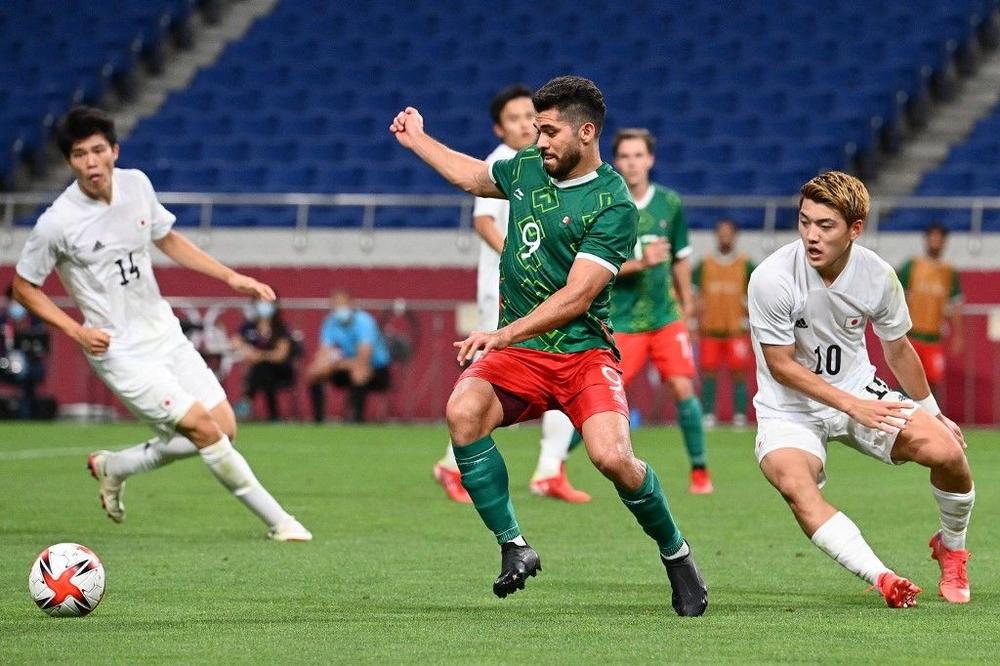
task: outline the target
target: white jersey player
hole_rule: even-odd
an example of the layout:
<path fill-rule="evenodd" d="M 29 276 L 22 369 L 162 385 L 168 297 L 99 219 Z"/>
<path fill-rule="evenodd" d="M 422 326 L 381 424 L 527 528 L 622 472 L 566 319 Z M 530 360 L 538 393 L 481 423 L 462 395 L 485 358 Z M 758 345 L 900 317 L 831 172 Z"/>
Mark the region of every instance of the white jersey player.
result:
<path fill-rule="evenodd" d="M 500 256 L 507 232 L 509 205 L 508 200 L 476 197 L 473 213 L 475 229 L 482 239 L 477 274 L 477 300 L 480 331 L 495 331 L 499 324 Z M 530 484 L 531 491 L 537 495 L 552 497 L 575 503 L 589 502 L 589 495 L 572 487 L 567 478 L 564 464 L 575 431 L 567 415 L 557 411 L 549 411 L 543 414 L 541 448 L 538 463 Z M 529 88 L 515 85 L 500 91 L 491 102 L 490 110 L 496 135 L 502 141 L 486 159 L 487 164 L 514 157 L 518 150 L 534 143 L 537 134 L 533 124 L 535 113 Z M 451 499 L 465 503 L 472 502 L 461 484 L 460 475 L 450 444 L 445 455 L 434 467 L 434 475 Z"/>
<path fill-rule="evenodd" d="M 823 498 L 827 442 L 836 440 L 890 465 L 914 461 L 931 469 L 931 491 L 940 509 L 940 530 L 931 538 L 932 557 L 941 564 L 940 592 L 949 602 L 964 603 L 970 600 L 965 539 L 975 494 L 961 430 L 941 413 L 927 383 L 922 366 L 906 335 L 911 325 L 902 288 L 892 268 L 872 251 L 854 244 L 862 232 L 869 207 L 869 194 L 860 180 L 839 172 L 826 172 L 809 181 L 801 189 L 798 223 L 801 240 L 780 248 L 761 263 L 751 275 L 748 300 L 751 334 L 757 361 L 758 392 L 754 399 L 759 422 L 755 450 L 763 474 L 787 501 L 801 528 L 814 544 L 852 572 L 877 587 L 890 607 L 912 607 L 921 588 L 887 568 L 868 546 L 856 525 Z M 865 329 L 869 320 L 885 352 L 886 361 L 909 400 L 876 377 L 865 346 Z"/>
<path fill-rule="evenodd" d="M 88 458 L 88 467 L 99 483 L 101 503 L 110 518 L 119 523 L 126 517 L 121 495 L 126 477 L 162 466 L 177 459 L 199 454 L 216 478 L 269 527 L 269 536 L 275 540 L 308 541 L 312 535 L 263 488 L 241 454 L 231 444 L 236 432 L 235 416 L 220 384 L 182 332 L 169 304 L 161 296 L 153 272 L 150 252 L 153 244 L 179 264 L 223 281 L 236 291 L 269 301 L 275 298 L 272 288 L 222 265 L 171 228 L 176 218 L 160 204 L 149 180 L 141 171 L 114 168 L 119 153 L 113 121 L 100 110 L 81 106 L 70 111 L 57 128 L 57 141 L 76 179 L 39 218 L 16 265 L 14 296 L 37 316 L 77 341 L 94 371 L 136 417 L 154 427 L 157 438 L 117 452 L 97 451 Z M 54 269 L 83 316 L 82 325 L 59 308 L 40 288 Z"/>

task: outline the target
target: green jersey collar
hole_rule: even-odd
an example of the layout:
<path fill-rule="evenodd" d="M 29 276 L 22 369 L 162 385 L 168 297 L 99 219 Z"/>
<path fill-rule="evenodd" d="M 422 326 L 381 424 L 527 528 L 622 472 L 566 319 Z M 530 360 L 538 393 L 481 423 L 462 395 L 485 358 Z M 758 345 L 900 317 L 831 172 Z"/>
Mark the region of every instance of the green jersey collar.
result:
<path fill-rule="evenodd" d="M 550 176 L 549 179 L 552 184 L 558 188 L 563 189 L 572 187 L 586 183 L 595 179 L 598 177 L 598 171 L 596 168 L 595 170 L 577 178 L 560 181 Z"/>
<path fill-rule="evenodd" d="M 639 199 L 634 202 L 637 209 L 641 210 L 646 208 L 652 200 L 655 194 L 655 184 L 650 183 L 645 194 Z"/>

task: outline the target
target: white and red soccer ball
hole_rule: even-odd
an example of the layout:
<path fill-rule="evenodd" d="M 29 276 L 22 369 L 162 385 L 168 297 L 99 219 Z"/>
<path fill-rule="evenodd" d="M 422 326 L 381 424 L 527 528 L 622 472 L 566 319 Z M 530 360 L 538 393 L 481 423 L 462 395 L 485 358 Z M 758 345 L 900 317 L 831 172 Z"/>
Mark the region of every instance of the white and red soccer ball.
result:
<path fill-rule="evenodd" d="M 105 570 L 98 556 L 85 546 L 73 543 L 60 543 L 51 546 L 42 551 L 32 565 L 29 576 L 29 589 L 33 599 L 40 609 L 52 616 L 66 617 L 87 615 L 100 603 L 105 590 Z"/>

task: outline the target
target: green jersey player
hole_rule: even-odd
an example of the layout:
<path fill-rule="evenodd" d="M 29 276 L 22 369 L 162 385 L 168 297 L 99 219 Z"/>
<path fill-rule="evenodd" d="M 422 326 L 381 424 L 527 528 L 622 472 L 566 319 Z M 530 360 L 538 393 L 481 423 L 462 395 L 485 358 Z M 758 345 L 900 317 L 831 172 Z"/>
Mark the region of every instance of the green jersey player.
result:
<path fill-rule="evenodd" d="M 693 312 L 690 258 L 692 249 L 688 241 L 687 224 L 680 198 L 675 192 L 649 180 L 654 161 L 655 139 L 646 129 L 625 129 L 616 134 L 613 145 L 616 168 L 620 171 L 639 210 L 638 239 L 633 257 L 622 265 L 613 293 L 612 314 L 616 343 L 621 352 L 624 382 L 627 386 L 650 360 L 675 399 L 679 423 L 692 467 L 689 490 L 695 494 L 709 494 L 714 490 L 708 473 L 701 403 L 692 386 L 695 370 L 686 320 Z"/>
<path fill-rule="evenodd" d="M 401 145 L 411 150 L 453 184 L 477 196 L 508 199 L 511 206 L 507 238 L 501 258 L 501 326 L 497 331 L 475 332 L 456 344 L 459 362 L 470 361 L 478 351 L 484 355 L 460 376 L 447 405 L 447 420 L 463 483 L 480 515 L 501 546 L 501 571 L 492 588 L 500 598 L 524 587 L 527 578 L 541 570 L 539 556 L 523 539 L 509 496 L 507 468 L 490 434 L 498 427 L 533 418 L 553 407 L 564 411 L 583 434 L 591 460 L 614 483 L 622 499 L 649 536 L 655 539 L 673 589 L 672 605 L 679 615 L 701 615 L 707 606 L 707 592 L 686 543 L 674 521 L 655 472 L 632 453 L 628 425 L 628 409 L 609 320 L 610 290 L 615 276 L 634 246 L 637 215 L 622 179 L 600 159 L 598 142 L 605 115 L 603 96 L 591 80 L 566 75 L 550 81 L 533 95 L 539 134 L 536 144 L 492 165 L 452 150 L 425 134 L 421 115 L 412 106 L 399 113 L 389 127 Z"/>

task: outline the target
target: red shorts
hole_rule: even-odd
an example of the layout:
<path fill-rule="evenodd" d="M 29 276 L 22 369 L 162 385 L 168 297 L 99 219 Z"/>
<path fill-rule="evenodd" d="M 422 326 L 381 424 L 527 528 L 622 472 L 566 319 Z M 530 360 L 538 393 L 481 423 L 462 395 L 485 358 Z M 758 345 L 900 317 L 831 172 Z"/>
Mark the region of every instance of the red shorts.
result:
<path fill-rule="evenodd" d="M 615 333 L 615 342 L 621 353 L 624 382 L 627 386 L 645 365 L 647 360 L 651 361 L 657 369 L 662 379 L 678 376 L 693 378 L 695 374 L 692 350 L 686 323 L 682 321 L 676 321 L 656 330 L 639 333 Z"/>
<path fill-rule="evenodd" d="M 546 410 L 557 409 L 566 413 L 578 431 L 586 420 L 595 414 L 611 411 L 630 416 L 619 365 L 609 349 L 596 349 L 573 353 L 552 353 L 517 347 L 509 347 L 498 351 L 493 351 L 472 364 L 463 372 L 456 383 L 470 377 L 480 378 L 492 384 L 505 411 L 502 426 L 541 417 Z"/>
<path fill-rule="evenodd" d="M 925 372 L 928 382 L 932 384 L 937 384 L 943 379 L 945 370 L 945 356 L 943 346 L 941 342 L 930 342 L 919 340 L 914 338 L 910 338 L 911 343 L 917 353 Z"/>
<path fill-rule="evenodd" d="M 745 372 L 748 366 L 750 354 L 750 347 L 749 342 L 745 336 L 735 336 L 726 338 L 702 336 L 699 343 L 700 349 L 700 365 L 702 370 L 708 372 L 714 372 L 721 368 L 726 368 L 733 372 Z"/>

